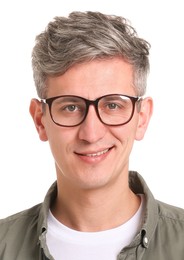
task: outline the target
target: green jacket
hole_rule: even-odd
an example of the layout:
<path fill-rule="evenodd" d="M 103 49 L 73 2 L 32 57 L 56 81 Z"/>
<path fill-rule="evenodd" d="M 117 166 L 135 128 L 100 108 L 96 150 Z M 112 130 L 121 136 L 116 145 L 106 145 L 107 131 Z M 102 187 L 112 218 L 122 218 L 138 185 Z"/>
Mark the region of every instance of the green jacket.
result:
<path fill-rule="evenodd" d="M 119 260 L 180 260 L 184 260 L 184 210 L 165 204 L 154 199 L 154 198 L 141 176 L 135 172 L 130 172 L 129 179 L 131 189 L 136 193 L 141 193 L 145 194 L 146 200 L 146 210 L 143 225 L 139 233 L 135 238 L 130 245 L 123 249 L 119 254 L 117 258 Z M 16 214 L 0 221 L 0 260 L 53 260 L 53 258 L 49 252 L 46 244 L 47 218 L 49 207 L 57 193 L 57 187 L 55 182 L 49 190 L 43 203 L 35 206 L 32 208 Z"/>

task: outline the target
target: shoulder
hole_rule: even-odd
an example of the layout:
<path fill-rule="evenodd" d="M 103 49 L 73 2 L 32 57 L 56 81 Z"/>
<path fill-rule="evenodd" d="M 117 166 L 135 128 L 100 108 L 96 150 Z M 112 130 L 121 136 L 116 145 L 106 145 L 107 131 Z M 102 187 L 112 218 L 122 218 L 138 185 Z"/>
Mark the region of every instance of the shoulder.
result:
<path fill-rule="evenodd" d="M 184 209 L 171 205 L 165 203 L 160 201 L 156 201 L 158 202 L 158 213 L 160 218 L 164 218 L 166 220 L 171 220 L 180 222 L 182 222 L 180 223 L 184 225 Z"/>
<path fill-rule="evenodd" d="M 38 204 L 31 208 L 12 215 L 0 220 L 0 244 L 3 240 L 7 240 L 10 238 L 16 238 L 17 235 L 19 235 L 19 239 L 20 238 L 22 234 L 22 238 L 24 233 L 25 236 L 25 232 L 33 230 L 36 228 L 39 214 L 41 206 L 41 204 Z"/>
<path fill-rule="evenodd" d="M 31 208 L 10 216 L 6 218 L 0 220 L 0 259 L 15 259 L 15 254 L 19 260 L 24 259 L 38 259 L 37 256 L 39 252 L 37 249 L 38 247 L 38 221 L 40 213 L 41 203 Z"/>
<path fill-rule="evenodd" d="M 174 206 L 167 204 L 163 202 L 158 201 L 158 229 L 160 234 L 166 235 L 168 240 L 170 239 L 174 240 L 175 239 L 184 240 L 184 209 Z"/>
<path fill-rule="evenodd" d="M 150 211 L 151 216 L 147 217 L 152 220 L 146 228 L 146 230 L 148 237 L 148 242 L 145 247 L 146 247 L 144 258 L 145 259 L 153 260 L 158 259 L 166 260 L 171 259 L 183 260 L 184 252 L 184 210 L 182 209 L 156 200 L 154 210 Z"/>
<path fill-rule="evenodd" d="M 38 212 L 39 214 L 39 212 L 41 205 L 42 204 L 38 204 L 28 209 L 24 210 L 12 215 L 2 219 L 0 219 L 0 225 L 16 221 L 20 219 L 32 218 L 35 214 L 36 216 Z"/>

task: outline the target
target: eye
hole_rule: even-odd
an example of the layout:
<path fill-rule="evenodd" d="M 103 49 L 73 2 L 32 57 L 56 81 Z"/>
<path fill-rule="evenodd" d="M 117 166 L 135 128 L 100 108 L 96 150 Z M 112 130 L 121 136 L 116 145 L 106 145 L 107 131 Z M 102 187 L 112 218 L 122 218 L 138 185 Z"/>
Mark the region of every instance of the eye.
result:
<path fill-rule="evenodd" d="M 115 103 L 110 103 L 106 105 L 108 106 L 107 107 L 110 109 L 114 110 L 114 109 L 118 108 L 118 105 Z"/>
<path fill-rule="evenodd" d="M 68 117 L 70 112 L 71 115 L 72 114 L 76 114 L 74 115 L 81 113 L 79 114 L 85 113 L 85 106 L 82 104 L 74 104 L 70 103 L 72 104 L 68 104 L 62 105 L 59 109 L 60 113 L 68 113 Z"/>
<path fill-rule="evenodd" d="M 78 108 L 76 105 L 68 105 L 66 106 L 65 106 L 63 110 L 66 110 L 70 112 L 73 112 L 79 109 Z"/>
<path fill-rule="evenodd" d="M 108 111 L 113 111 L 123 109 L 122 104 L 120 102 L 116 101 L 110 102 L 109 101 L 105 103 L 104 105 L 104 109 L 107 111 L 110 110 Z"/>

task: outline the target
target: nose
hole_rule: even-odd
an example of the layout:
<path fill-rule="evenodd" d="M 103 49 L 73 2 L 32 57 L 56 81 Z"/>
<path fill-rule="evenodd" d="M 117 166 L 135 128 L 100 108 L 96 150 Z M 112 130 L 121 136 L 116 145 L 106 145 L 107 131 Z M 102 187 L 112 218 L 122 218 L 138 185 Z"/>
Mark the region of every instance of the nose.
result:
<path fill-rule="evenodd" d="M 90 105 L 89 108 L 88 113 L 84 121 L 80 126 L 79 131 L 79 137 L 80 139 L 88 142 L 89 143 L 94 143 L 98 141 L 103 138 L 107 130 L 107 126 L 101 122 L 96 113 L 95 107 L 92 105 Z"/>

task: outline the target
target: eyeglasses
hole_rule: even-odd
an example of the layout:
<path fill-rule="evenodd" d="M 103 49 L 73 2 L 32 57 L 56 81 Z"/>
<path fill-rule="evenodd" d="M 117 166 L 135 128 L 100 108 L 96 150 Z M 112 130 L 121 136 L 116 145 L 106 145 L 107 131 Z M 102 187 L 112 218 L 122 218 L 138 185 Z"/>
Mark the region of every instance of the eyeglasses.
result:
<path fill-rule="evenodd" d="M 48 104 L 49 108 L 50 115 L 54 123 L 60 126 L 65 127 L 72 127 L 80 125 L 85 119 L 88 113 L 89 107 L 91 105 L 95 106 L 96 113 L 100 121 L 106 125 L 113 126 L 118 126 L 126 124 L 132 119 L 134 113 L 135 107 L 136 102 L 138 102 L 143 98 L 139 97 L 136 97 L 118 94 L 112 94 L 108 95 L 102 96 L 94 100 L 89 100 L 82 97 L 71 95 L 58 96 L 45 99 L 42 99 L 41 102 Z"/>

